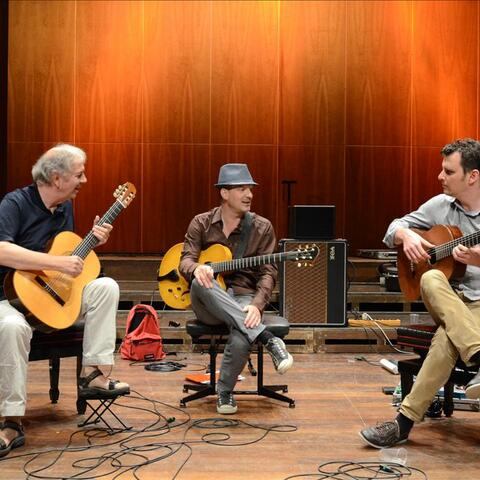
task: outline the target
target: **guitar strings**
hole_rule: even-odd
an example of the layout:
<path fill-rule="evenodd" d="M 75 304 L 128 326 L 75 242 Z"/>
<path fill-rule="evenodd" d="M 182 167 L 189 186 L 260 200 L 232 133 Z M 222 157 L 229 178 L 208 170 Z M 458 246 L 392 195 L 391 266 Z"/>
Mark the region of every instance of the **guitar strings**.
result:
<path fill-rule="evenodd" d="M 99 241 L 91 230 L 69 256 L 77 255 L 84 260 Z M 117 199 L 109 209 L 96 224 L 100 226 L 106 223 L 112 223 L 124 208 L 123 204 Z M 70 276 L 64 273 L 57 272 L 52 276 L 50 277 L 44 288 L 48 291 L 50 289 L 56 294 L 61 285 L 71 278 Z"/>
<path fill-rule="evenodd" d="M 457 246 L 461 243 L 467 246 L 473 246 L 479 243 L 480 237 L 480 232 L 474 232 L 474 233 L 452 240 L 438 247 L 435 247 L 429 250 L 429 255 L 435 255 L 436 259 L 439 260 L 447 257 L 451 255 L 453 248 Z"/>

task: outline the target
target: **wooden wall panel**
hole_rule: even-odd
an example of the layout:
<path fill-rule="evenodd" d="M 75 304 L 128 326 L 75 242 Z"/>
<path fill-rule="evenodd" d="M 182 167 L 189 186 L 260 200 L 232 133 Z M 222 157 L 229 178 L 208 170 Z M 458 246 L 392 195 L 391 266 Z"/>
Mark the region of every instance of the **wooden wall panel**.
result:
<path fill-rule="evenodd" d="M 212 5 L 212 59 L 211 63 L 212 119 L 212 142 L 232 144 L 273 144 L 277 142 L 278 131 L 278 3 L 249 1 L 237 2 L 214 1 Z"/>
<path fill-rule="evenodd" d="M 291 205 L 336 205 L 336 233 L 338 237 L 344 237 L 344 223 L 345 175 L 344 160 L 345 150 L 343 146 L 279 146 L 279 171 L 280 183 L 284 180 L 292 180 L 297 182 L 291 188 Z M 279 199 L 279 233 L 283 238 L 288 236 L 288 207 L 287 188 L 284 184 Z"/>
<path fill-rule="evenodd" d="M 411 15 L 412 3 L 405 1 L 378 2 L 374 1 L 348 2 L 347 15 L 347 76 L 346 145 L 408 145 L 410 141 L 411 115 L 411 56 L 412 52 L 411 39 Z"/>
<path fill-rule="evenodd" d="M 429 1 L 414 2 L 414 34 L 413 73 L 414 95 L 413 120 L 413 145 L 422 146 L 441 146 L 457 138 L 477 135 L 478 54 L 478 2 L 466 1 L 435 2 Z"/>
<path fill-rule="evenodd" d="M 210 51 L 211 43 L 211 8 L 209 2 L 176 1 L 144 3 L 144 37 L 145 63 L 142 82 L 145 87 L 144 108 L 144 142 L 183 143 L 208 143 L 210 139 L 210 81 L 211 59 Z"/>
<path fill-rule="evenodd" d="M 143 217 L 142 222 L 144 234 L 143 241 L 143 253 L 155 253 L 164 252 L 173 245 L 182 241 L 189 223 L 196 214 L 206 211 L 213 206 L 209 200 L 210 193 L 213 189 L 211 179 L 209 175 L 209 145 L 170 145 L 148 144 L 145 149 L 142 206 Z"/>
<path fill-rule="evenodd" d="M 347 221 L 346 230 L 346 237 L 350 246 L 350 254 L 354 254 L 358 248 L 385 248 L 382 242 L 385 231 L 393 218 L 403 215 L 410 207 L 410 182 L 409 178 L 410 168 L 410 149 L 403 147 L 346 147 L 346 200 L 345 205 Z"/>
<path fill-rule="evenodd" d="M 76 36 L 76 68 L 75 77 L 76 141 L 88 143 L 95 142 L 140 142 L 142 138 L 142 75 L 143 61 L 142 48 L 143 42 L 142 1 L 77 1 Z"/>
<path fill-rule="evenodd" d="M 45 142 L 73 141 L 74 60 L 75 20 L 74 16 L 75 6 L 73 2 L 53 2 L 21 1 L 9 3 L 9 9 L 8 100 L 8 141 Z"/>
<path fill-rule="evenodd" d="M 96 215 L 102 216 L 110 207 L 114 201 L 113 193 L 117 186 L 128 181 L 134 184 L 137 189 L 137 196 L 126 209 L 122 211 L 114 223 L 114 229 L 108 243 L 101 247 L 97 247 L 97 251 L 110 252 L 140 252 L 142 228 L 141 220 L 142 186 L 142 168 L 140 158 L 140 145 L 122 143 L 114 144 L 86 144 L 78 143 L 79 147 L 85 150 L 87 157 L 86 171 L 87 181 L 75 201 L 76 232 L 83 237 L 91 229 Z"/>
<path fill-rule="evenodd" d="M 414 147 L 412 157 L 412 198 L 410 210 L 413 210 L 430 198 L 442 192 L 440 181 L 437 178 L 442 169 L 441 165 L 442 161 L 442 157 L 440 151 L 442 149 L 435 147 Z"/>
<path fill-rule="evenodd" d="M 33 165 L 36 161 L 52 144 L 39 142 L 9 142 L 7 148 L 8 149 L 9 165 L 7 179 L 7 192 L 19 188 L 23 187 L 32 183 L 32 179 L 31 170 Z"/>
<path fill-rule="evenodd" d="M 259 185 L 254 188 L 254 196 L 251 210 L 267 218 L 272 222 L 273 226 L 277 229 L 277 210 L 278 206 L 277 201 L 279 189 L 277 165 L 277 147 L 270 146 L 250 145 L 213 145 L 211 151 L 211 167 L 212 185 L 217 183 L 219 170 L 222 165 L 228 163 L 246 163 L 253 178 Z M 220 196 L 213 189 L 212 206 L 219 204 Z"/>
<path fill-rule="evenodd" d="M 345 103 L 345 26 L 346 2 L 342 1 L 299 1 L 280 3 L 281 20 L 280 57 L 280 134 L 279 143 L 285 145 L 339 145 L 344 143 Z"/>

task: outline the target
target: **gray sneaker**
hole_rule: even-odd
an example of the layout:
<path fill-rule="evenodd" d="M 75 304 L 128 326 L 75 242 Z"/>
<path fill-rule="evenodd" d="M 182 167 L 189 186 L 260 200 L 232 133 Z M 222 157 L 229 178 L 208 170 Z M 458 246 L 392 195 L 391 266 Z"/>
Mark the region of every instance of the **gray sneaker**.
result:
<path fill-rule="evenodd" d="M 238 408 L 235 400 L 231 392 L 219 392 L 217 399 L 217 412 L 224 415 L 233 414 L 237 412 Z"/>
<path fill-rule="evenodd" d="M 274 337 L 270 338 L 265 346 L 272 359 L 274 365 L 276 369 L 279 374 L 284 374 L 293 364 L 293 358 L 290 353 L 286 350 L 286 346 L 282 339 Z"/>
<path fill-rule="evenodd" d="M 465 392 L 466 398 L 471 399 L 476 399 L 480 398 L 480 372 L 475 375 L 475 377 L 471 379 L 469 383 L 467 384 Z"/>
<path fill-rule="evenodd" d="M 376 448 L 386 448 L 391 447 L 394 445 L 406 442 L 409 434 L 401 435 L 400 430 L 397 420 L 393 421 L 385 422 L 369 428 L 364 429 L 359 433 L 361 438 L 369 445 Z"/>

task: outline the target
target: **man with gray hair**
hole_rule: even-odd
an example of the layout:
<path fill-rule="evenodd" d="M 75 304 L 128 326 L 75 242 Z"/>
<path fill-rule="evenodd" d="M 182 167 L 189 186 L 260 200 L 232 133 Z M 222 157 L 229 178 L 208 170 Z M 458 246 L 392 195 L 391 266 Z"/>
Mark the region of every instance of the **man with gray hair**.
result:
<path fill-rule="evenodd" d="M 32 168 L 33 184 L 8 193 L 0 204 L 0 417 L 4 418 L 0 426 L 0 457 L 7 455 L 12 449 L 24 445 L 25 439 L 22 421 L 26 408 L 26 393 L 27 369 L 32 329 L 25 317 L 7 301 L 3 289 L 3 280 L 10 270 L 57 271 L 76 278 L 83 270 L 83 259 L 74 255 L 67 256 L 44 253 L 48 242 L 61 231 L 73 231 L 74 226 L 72 201 L 86 182 L 85 169 L 86 155 L 83 150 L 69 144 L 59 144 L 43 154 Z M 119 294 L 118 284 L 110 278 L 98 278 L 85 286 L 82 295 L 82 305 L 80 315 L 85 321 L 83 348 L 83 365 L 80 381 L 80 393 L 111 396 L 130 392 L 128 384 L 110 380 L 108 376 L 113 366 L 116 331 L 115 323 Z M 100 246 L 108 240 L 112 228 L 110 224 L 96 225 L 99 220 L 97 215 L 92 230 Z"/>
<path fill-rule="evenodd" d="M 214 277 L 213 269 L 207 264 L 198 263 L 201 251 L 216 243 L 224 245 L 237 255 L 240 250 L 242 256 L 248 257 L 272 254 L 276 246 L 275 234 L 271 222 L 265 218 L 250 212 L 254 186 L 256 186 L 246 164 L 226 164 L 221 167 L 217 184 L 221 197 L 221 205 L 205 213 L 197 215 L 190 223 L 185 237 L 179 270 L 188 281 L 192 282 L 190 292 L 192 307 L 201 322 L 212 325 L 225 323 L 230 328 L 230 334 L 225 347 L 217 390 L 217 412 L 221 414 L 234 414 L 237 410 L 237 405 L 232 393 L 238 377 L 247 362 L 251 345 L 257 340 L 261 341 L 272 358 L 275 367 L 278 373 L 283 374 L 293 365 L 293 359 L 286 349 L 284 342 L 265 329 L 262 323 L 262 313 L 270 299 L 277 275 L 277 266 L 269 264 L 233 272 L 224 279 L 229 290 L 224 291 Z M 247 236 L 241 233 L 247 231 Z"/>

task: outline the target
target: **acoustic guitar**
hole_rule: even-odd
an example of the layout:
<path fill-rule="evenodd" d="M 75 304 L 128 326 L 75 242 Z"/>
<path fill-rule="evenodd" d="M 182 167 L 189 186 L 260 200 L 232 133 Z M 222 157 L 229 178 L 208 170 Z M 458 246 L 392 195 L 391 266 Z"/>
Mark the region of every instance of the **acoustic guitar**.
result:
<path fill-rule="evenodd" d="M 66 274 L 56 271 L 28 271 L 18 270 L 9 272 L 4 281 L 5 293 L 10 303 L 24 314 L 31 326 L 45 333 L 69 327 L 76 321 L 81 309 L 82 292 L 85 285 L 97 278 L 100 272 L 100 263 L 93 249 L 99 242 L 91 230 L 83 240 L 72 232 L 65 231 L 58 234 L 53 240 L 48 252 L 52 255 L 75 255 L 80 257 L 85 261 L 82 273 L 74 278 Z M 115 201 L 108 211 L 99 219 L 98 226 L 107 223 L 112 224 L 121 211 L 128 206 L 135 196 L 136 190 L 133 184 L 127 182 L 116 189 L 114 193 Z"/>
<path fill-rule="evenodd" d="M 281 253 L 268 254 L 259 256 L 232 259 L 232 251 L 227 247 L 220 244 L 215 244 L 200 253 L 198 263 L 207 264 L 213 269 L 215 277 L 222 288 L 226 289 L 225 282 L 220 273 L 229 272 L 237 270 L 286 261 L 297 261 L 299 267 L 311 265 L 317 256 L 319 250 L 316 245 L 308 246 L 299 249 Z M 161 261 L 158 278 L 160 296 L 167 305 L 176 309 L 187 309 L 191 306 L 189 282 L 178 272 L 183 243 L 178 243 L 169 249 Z"/>
<path fill-rule="evenodd" d="M 453 278 L 460 278 L 465 275 L 466 265 L 454 260 L 452 253 L 453 249 L 460 244 L 470 247 L 480 243 L 480 231 L 464 236 L 459 228 L 455 226 L 443 225 L 436 225 L 427 231 L 416 229 L 411 229 L 436 246 L 426 251 L 430 256 L 429 260 L 416 263 L 411 262 L 406 256 L 401 246 L 398 250 L 397 264 L 400 288 L 407 300 L 412 301 L 420 298 L 420 280 L 422 275 L 427 271 L 433 268 L 437 269 L 443 272 L 448 279 Z"/>

